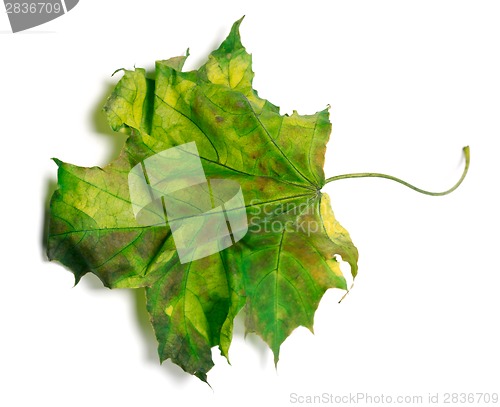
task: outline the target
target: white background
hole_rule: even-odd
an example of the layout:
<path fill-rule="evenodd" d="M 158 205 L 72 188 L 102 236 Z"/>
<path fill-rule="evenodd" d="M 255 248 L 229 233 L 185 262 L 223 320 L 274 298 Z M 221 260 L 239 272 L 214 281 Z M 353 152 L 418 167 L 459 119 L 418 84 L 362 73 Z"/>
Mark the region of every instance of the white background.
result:
<path fill-rule="evenodd" d="M 84 0 L 64 17 L 24 33 L 10 34 L 6 14 L 0 14 L 1 217 L 1 269 L 0 404 L 4 406 L 52 406 L 289 405 L 291 392 L 299 395 L 365 393 L 373 395 L 424 395 L 449 392 L 500 392 L 500 277 L 499 254 L 500 54 L 500 5 L 499 1 L 313 1 L 155 1 Z M 330 104 L 333 133 L 328 147 L 325 170 L 327 177 L 348 172 L 374 171 L 392 174 L 429 190 L 445 190 L 458 180 L 464 165 L 461 148 L 471 145 L 471 173 L 455 193 L 441 198 L 420 195 L 398 184 L 379 179 L 345 180 L 326 186 L 337 217 L 349 231 L 360 252 L 359 276 L 350 295 L 339 305 L 340 291 L 327 292 L 315 317 L 315 335 L 301 327 L 284 343 L 277 371 L 271 353 L 258 337 L 250 335 L 244 340 L 242 323 L 239 317 L 229 366 L 214 349 L 215 366 L 209 373 L 210 387 L 168 362 L 158 365 L 155 341 L 144 310 L 144 294 L 103 288 L 95 277 L 87 274 L 75 289 L 71 272 L 46 261 L 43 244 L 45 207 L 56 180 L 56 167 L 50 157 L 85 166 L 104 165 L 117 155 L 124 137 L 110 133 L 100 109 L 118 78 L 109 76 L 116 68 L 153 67 L 154 61 L 192 51 L 186 69 L 196 69 L 227 34 L 233 22 L 246 14 L 241 30 L 244 44 L 254 57 L 255 85 L 261 96 L 282 107 L 282 113 L 312 113 Z"/>

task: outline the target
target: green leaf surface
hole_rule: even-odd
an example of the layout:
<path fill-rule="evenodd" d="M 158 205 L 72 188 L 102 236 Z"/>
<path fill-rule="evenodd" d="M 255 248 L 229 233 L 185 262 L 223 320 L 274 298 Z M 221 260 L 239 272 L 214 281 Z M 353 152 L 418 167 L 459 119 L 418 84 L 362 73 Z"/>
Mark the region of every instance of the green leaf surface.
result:
<path fill-rule="evenodd" d="M 234 319 L 241 309 L 245 309 L 247 330 L 258 334 L 268 343 L 278 361 L 280 346 L 296 327 L 304 326 L 312 330 L 315 311 L 325 291 L 330 288 L 348 289 L 337 260 L 341 258 L 350 264 L 352 276 L 356 275 L 358 254 L 346 230 L 335 220 L 328 196 L 320 191 L 325 184 L 323 168 L 325 152 L 331 129 L 327 108 L 312 115 L 280 115 L 278 107 L 259 97 L 253 86 L 252 59 L 241 43 L 239 31 L 240 20 L 234 24 L 228 37 L 197 71 L 182 72 L 185 56 L 156 62 L 155 78 L 151 80 L 143 69 L 126 70 L 103 109 L 113 130 L 129 132 L 129 137 L 119 158 L 103 168 L 85 168 L 55 160 L 58 165 L 58 189 L 51 199 L 48 257 L 65 265 L 75 274 L 76 281 L 89 272 L 100 278 L 105 286 L 112 288 L 131 288 L 146 287 L 148 311 L 158 340 L 160 361 L 170 359 L 185 370 L 205 381 L 212 365 L 211 348 L 218 345 L 224 356 L 228 357 Z M 244 238 L 218 253 L 186 263 L 181 263 L 167 218 L 152 226 L 142 225 L 134 214 L 128 180 L 132 168 L 164 150 L 195 141 L 207 180 L 222 179 L 238 182 L 244 197 L 249 230 Z M 196 200 L 188 199 L 194 208 L 202 208 Z"/>

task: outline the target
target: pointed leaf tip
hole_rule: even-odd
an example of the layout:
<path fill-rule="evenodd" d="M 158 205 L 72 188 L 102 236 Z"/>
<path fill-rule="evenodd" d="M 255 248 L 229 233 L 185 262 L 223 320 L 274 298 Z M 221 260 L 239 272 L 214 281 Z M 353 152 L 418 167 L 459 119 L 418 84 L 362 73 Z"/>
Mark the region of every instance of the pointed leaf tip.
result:
<path fill-rule="evenodd" d="M 112 78 L 115 74 L 116 74 L 121 71 L 124 71 L 125 73 L 126 69 L 124 68 L 118 68 L 120 69 L 116 69 L 111 75 Z"/>
<path fill-rule="evenodd" d="M 245 16 L 236 21 L 233 25 L 228 36 L 227 37 L 216 51 L 214 51 L 214 54 L 222 52 L 225 53 L 230 53 L 234 51 L 239 49 L 244 48 L 241 42 L 241 38 L 239 30 L 242 22 Z"/>

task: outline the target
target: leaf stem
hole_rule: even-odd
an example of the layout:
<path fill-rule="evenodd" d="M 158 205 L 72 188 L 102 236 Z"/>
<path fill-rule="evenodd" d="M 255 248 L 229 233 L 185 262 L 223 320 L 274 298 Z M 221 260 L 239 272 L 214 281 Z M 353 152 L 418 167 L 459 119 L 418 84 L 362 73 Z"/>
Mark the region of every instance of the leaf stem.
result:
<path fill-rule="evenodd" d="M 407 182 L 393 176 L 388 175 L 379 173 L 359 173 L 345 174 L 331 177 L 326 180 L 325 185 L 331 182 L 343 179 L 356 178 L 365 178 L 370 177 L 383 178 L 391 180 L 399 183 L 404 185 L 409 188 L 414 190 L 420 193 L 433 196 L 441 196 L 446 195 L 452 192 L 459 187 L 465 178 L 469 168 L 470 160 L 470 151 L 469 146 L 465 146 L 463 150 L 465 158 L 465 167 L 461 177 L 455 185 L 449 189 L 445 191 L 441 192 L 433 192 L 427 191 L 412 185 Z"/>

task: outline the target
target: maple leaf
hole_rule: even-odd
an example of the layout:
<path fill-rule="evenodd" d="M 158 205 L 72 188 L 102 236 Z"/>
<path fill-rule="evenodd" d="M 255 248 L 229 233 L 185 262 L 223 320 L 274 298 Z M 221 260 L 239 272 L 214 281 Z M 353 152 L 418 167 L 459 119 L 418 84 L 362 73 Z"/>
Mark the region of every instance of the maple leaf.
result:
<path fill-rule="evenodd" d="M 227 358 L 232 337 L 233 319 L 245 307 L 247 331 L 257 333 L 268 343 L 278 361 L 280 346 L 296 327 L 304 326 L 312 330 L 315 311 L 325 291 L 330 288 L 348 289 L 337 260 L 338 256 L 350 264 L 352 276 L 356 276 L 358 253 L 346 230 L 335 220 L 328 196 L 320 191 L 325 184 L 323 169 L 325 151 L 331 128 L 327 109 L 312 115 L 280 115 L 278 107 L 261 98 L 252 87 L 252 59 L 240 42 L 240 20 L 234 24 L 228 37 L 198 71 L 182 72 L 185 56 L 157 62 L 154 80 L 148 77 L 144 69 L 126 70 L 104 108 L 111 128 L 129 132 L 129 137 L 119 157 L 104 168 L 83 168 L 58 160 L 58 189 L 51 199 L 48 256 L 72 269 L 77 283 L 86 272 L 94 273 L 108 288 L 133 288 L 146 287 L 147 307 L 159 344 L 158 351 L 161 362 L 168 359 L 206 382 L 206 375 L 212 366 L 211 348 L 216 345 Z M 149 158 L 166 150 L 193 142 L 196 146 L 207 180 L 221 179 L 233 181 L 239 185 L 244 196 L 248 230 L 244 237 L 223 250 L 188 262 L 181 262 L 172 228 L 168 221 L 142 225 L 134 212 L 129 177 L 134 168 Z M 189 200 L 196 208 L 197 199 Z"/>

